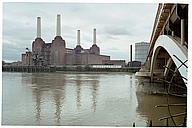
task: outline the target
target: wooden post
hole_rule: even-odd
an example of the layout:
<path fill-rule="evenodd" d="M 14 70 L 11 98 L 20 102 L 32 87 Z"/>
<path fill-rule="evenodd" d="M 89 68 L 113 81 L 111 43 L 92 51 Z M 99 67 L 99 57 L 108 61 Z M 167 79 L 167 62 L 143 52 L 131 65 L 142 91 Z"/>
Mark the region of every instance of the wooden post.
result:
<path fill-rule="evenodd" d="M 133 124 L 133 127 L 135 127 L 135 121 Z"/>
<path fill-rule="evenodd" d="M 169 126 L 168 119 L 167 117 L 166 122 L 166 126 Z"/>
<path fill-rule="evenodd" d="M 148 125 L 147 123 L 148 126 L 146 127 L 152 127 L 152 120 L 148 120 Z"/>

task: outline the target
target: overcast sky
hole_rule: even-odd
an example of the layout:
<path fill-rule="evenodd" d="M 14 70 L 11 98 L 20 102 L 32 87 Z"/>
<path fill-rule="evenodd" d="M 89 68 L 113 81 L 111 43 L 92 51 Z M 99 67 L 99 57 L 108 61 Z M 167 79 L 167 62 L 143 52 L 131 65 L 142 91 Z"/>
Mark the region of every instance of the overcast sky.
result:
<path fill-rule="evenodd" d="M 93 28 L 97 28 L 97 44 L 100 48 L 101 54 L 110 55 L 112 59 L 122 59 L 129 60 L 129 50 L 130 44 L 143 41 L 149 42 L 156 13 L 158 4 L 135 4 L 131 3 L 123 4 L 103 4 L 91 4 L 85 3 L 81 4 L 77 3 L 3 3 L 3 60 L 10 61 L 14 61 L 21 60 L 21 54 L 25 52 L 25 48 L 27 47 L 31 49 L 32 45 L 32 41 L 36 38 L 36 17 L 40 16 L 42 23 L 42 38 L 45 42 L 50 43 L 54 39 L 56 31 L 56 15 L 61 13 L 62 19 L 62 36 L 65 41 L 68 48 L 74 48 L 76 45 L 76 33 L 77 29 L 81 29 L 81 45 L 83 48 L 87 48 L 91 47 L 92 43 L 92 38 Z"/>

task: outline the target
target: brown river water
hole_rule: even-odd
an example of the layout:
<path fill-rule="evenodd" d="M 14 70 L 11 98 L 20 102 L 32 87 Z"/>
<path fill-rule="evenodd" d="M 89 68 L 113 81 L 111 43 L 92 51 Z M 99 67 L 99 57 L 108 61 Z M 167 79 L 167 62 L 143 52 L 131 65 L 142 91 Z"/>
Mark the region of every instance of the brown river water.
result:
<path fill-rule="evenodd" d="M 113 72 L 107 73 L 31 73 L 18 73 L 2 72 L 2 125 L 59 125 L 102 126 L 132 126 L 133 122 L 135 122 L 136 126 L 147 126 L 148 121 L 152 120 L 153 125 L 158 126 L 164 126 L 166 121 L 159 121 L 158 119 L 165 116 L 169 116 L 168 110 L 166 107 L 162 108 L 156 108 L 155 105 L 166 104 L 167 102 L 167 95 L 155 95 L 150 93 L 163 89 L 159 86 L 155 84 L 151 85 L 148 80 L 137 78 L 134 74 Z M 172 103 L 186 103 L 186 98 L 181 98 L 170 96 L 168 100 Z M 175 113 L 184 112 L 186 108 L 182 107 L 171 107 L 171 113 Z M 180 123 L 184 120 L 181 118 L 176 119 L 177 123 Z M 172 125 L 171 119 L 169 124 Z"/>

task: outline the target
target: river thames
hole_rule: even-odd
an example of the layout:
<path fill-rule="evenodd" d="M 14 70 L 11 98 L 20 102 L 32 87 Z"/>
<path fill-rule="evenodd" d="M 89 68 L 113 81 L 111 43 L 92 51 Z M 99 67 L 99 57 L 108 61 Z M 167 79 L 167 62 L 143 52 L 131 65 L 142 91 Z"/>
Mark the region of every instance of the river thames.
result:
<path fill-rule="evenodd" d="M 152 85 L 146 80 L 135 77 L 135 74 L 127 73 L 61 73 L 16 73 L 2 72 L 2 124 L 5 125 L 73 125 L 88 126 L 132 126 L 133 122 L 135 122 L 136 126 L 147 126 L 147 121 L 152 120 L 154 125 L 161 126 L 165 125 L 165 121 L 159 121 L 158 119 L 165 116 L 169 116 L 167 108 L 155 108 L 156 105 L 167 103 L 167 97 L 164 95 L 154 95 L 149 92 L 162 89 L 157 87 L 159 85 Z M 170 97 L 169 98 L 172 103 L 186 103 L 186 98 Z M 176 108 L 172 108 L 172 112 L 175 113 L 182 112 L 186 108 L 180 107 Z"/>

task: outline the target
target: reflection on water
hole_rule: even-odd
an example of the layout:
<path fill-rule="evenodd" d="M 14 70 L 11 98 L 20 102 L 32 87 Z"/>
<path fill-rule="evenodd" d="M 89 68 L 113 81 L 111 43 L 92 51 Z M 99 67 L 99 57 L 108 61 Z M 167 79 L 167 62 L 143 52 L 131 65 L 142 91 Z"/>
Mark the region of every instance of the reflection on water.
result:
<path fill-rule="evenodd" d="M 33 94 L 35 97 L 36 102 L 35 100 L 36 104 L 36 108 L 35 106 L 36 112 L 36 120 L 38 123 L 39 125 L 40 123 L 40 119 L 41 105 L 41 94 L 39 90 L 34 89 L 33 92 Z"/>
<path fill-rule="evenodd" d="M 92 108 L 95 113 L 96 109 L 96 107 L 97 99 L 96 101 L 97 93 L 97 86 L 98 88 L 97 82 L 95 79 L 92 84 L 92 89 L 91 87 L 92 93 Z"/>
<path fill-rule="evenodd" d="M 167 120 L 165 120 L 160 121 L 159 119 L 163 117 L 167 117 L 171 115 L 169 114 L 173 115 L 180 113 L 186 112 L 186 106 L 170 106 L 170 114 L 167 107 L 154 107 L 157 105 L 167 105 L 168 103 L 171 104 L 186 104 L 187 100 L 186 98 L 172 96 L 162 95 L 157 93 L 160 92 L 167 92 L 166 88 L 164 88 L 164 85 L 156 83 L 150 83 L 148 82 L 150 81 L 146 80 L 139 79 L 139 83 L 138 84 L 136 93 L 138 102 L 139 102 L 137 109 L 138 112 L 142 114 L 141 115 L 142 117 L 146 117 L 148 120 L 152 120 L 153 124 L 153 126 L 166 126 L 168 122 L 169 127 L 170 126 L 175 126 L 170 117 L 167 123 Z M 184 114 L 183 116 L 175 117 L 173 118 L 176 123 L 176 126 L 180 126 L 183 124 L 184 118 Z M 158 94 L 154 95 L 151 94 L 153 92 L 154 94 L 154 92 Z"/>
<path fill-rule="evenodd" d="M 166 97 L 162 96 L 149 95 L 142 92 L 149 84 L 146 86 L 135 78 L 134 74 L 119 73 L 93 74 L 73 74 L 51 73 L 9 73 L 3 72 L 3 99 L 2 124 L 15 125 L 80 125 L 125 126 L 132 126 L 132 122 L 136 122 L 136 126 L 146 126 L 149 119 L 153 119 L 153 122 L 157 125 L 164 125 L 164 121 L 163 123 L 157 120 L 160 118 L 167 115 L 167 110 L 154 108 L 155 105 L 159 104 L 166 103 Z M 171 97 L 173 103 L 182 102 L 186 102 L 185 100 Z M 178 112 L 183 110 L 183 108 L 174 108 L 173 111 Z"/>
<path fill-rule="evenodd" d="M 78 111 L 81 105 L 81 80 L 80 82 L 81 76 L 77 76 L 76 79 L 77 77 L 76 81 L 77 89 L 77 95 L 76 93 L 77 97 L 76 100 L 77 102 L 76 101 Z"/>

